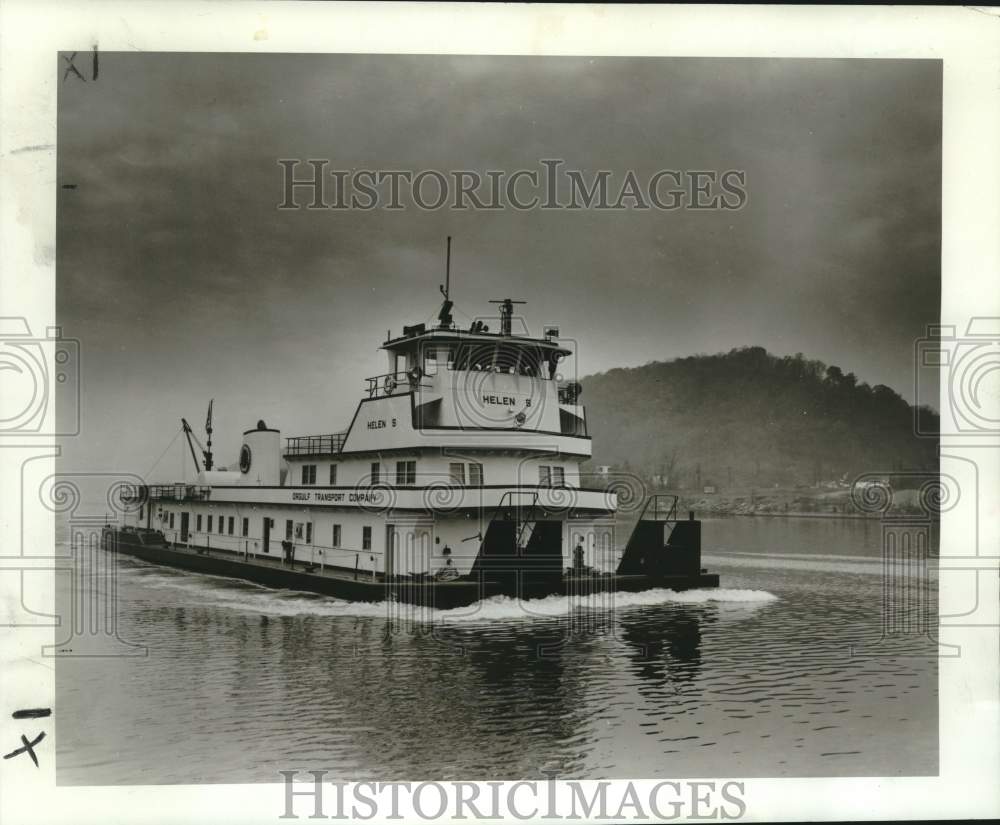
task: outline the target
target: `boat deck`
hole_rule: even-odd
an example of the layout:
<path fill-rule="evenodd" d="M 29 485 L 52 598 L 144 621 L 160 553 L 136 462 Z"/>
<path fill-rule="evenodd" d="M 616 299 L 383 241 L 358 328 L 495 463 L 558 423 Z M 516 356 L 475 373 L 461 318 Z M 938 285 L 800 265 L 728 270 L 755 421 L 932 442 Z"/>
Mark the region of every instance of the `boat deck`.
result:
<path fill-rule="evenodd" d="M 270 587 L 318 593 L 344 599 L 372 602 L 394 600 L 443 609 L 468 605 L 496 594 L 531 598 L 554 594 L 581 596 L 597 593 L 634 592 L 656 588 L 676 590 L 718 586 L 719 577 L 715 574 L 652 577 L 647 575 L 623 574 L 574 574 L 558 576 L 539 582 L 518 582 L 516 577 L 503 582 L 471 577 L 442 582 L 432 578 L 394 577 L 387 578 L 381 574 L 333 567 L 316 567 L 297 561 L 294 567 L 280 558 L 245 557 L 239 553 L 220 549 L 210 550 L 161 543 L 144 543 L 138 535 L 110 531 L 104 547 L 154 563 L 253 582 Z"/>

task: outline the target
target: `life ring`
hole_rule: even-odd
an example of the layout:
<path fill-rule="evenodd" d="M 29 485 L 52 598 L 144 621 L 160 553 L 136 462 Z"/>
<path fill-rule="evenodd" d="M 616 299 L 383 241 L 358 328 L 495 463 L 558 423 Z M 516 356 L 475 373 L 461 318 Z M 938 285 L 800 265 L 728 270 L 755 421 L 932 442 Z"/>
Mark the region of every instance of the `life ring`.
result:
<path fill-rule="evenodd" d="M 385 377 L 384 384 L 384 389 L 387 394 L 391 394 L 395 389 L 397 385 L 397 381 L 393 375 L 389 375 Z"/>

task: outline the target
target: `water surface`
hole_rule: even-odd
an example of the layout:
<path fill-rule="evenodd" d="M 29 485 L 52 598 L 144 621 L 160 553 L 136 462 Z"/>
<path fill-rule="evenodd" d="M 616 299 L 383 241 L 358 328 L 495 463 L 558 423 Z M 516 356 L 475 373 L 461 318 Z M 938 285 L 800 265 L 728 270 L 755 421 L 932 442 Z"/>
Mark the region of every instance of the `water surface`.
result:
<path fill-rule="evenodd" d="M 541 770 L 556 769 L 563 778 L 761 776 L 925 775 L 937 772 L 937 666 L 913 612 L 934 607 L 935 577 L 911 576 L 893 591 L 907 606 L 907 624 L 886 644 L 880 523 L 860 520 L 732 518 L 704 522 L 704 564 L 722 575 L 723 589 L 676 594 L 664 590 L 625 595 L 584 608 L 555 597 L 526 604 L 498 598 L 471 608 L 412 616 L 404 606 L 353 604 L 324 597 L 273 590 L 123 559 L 116 561 L 119 636 L 148 650 L 147 656 L 57 659 L 57 769 L 59 784 L 132 784 L 277 781 L 279 769 L 325 769 L 346 780 L 495 779 L 541 778 Z"/>

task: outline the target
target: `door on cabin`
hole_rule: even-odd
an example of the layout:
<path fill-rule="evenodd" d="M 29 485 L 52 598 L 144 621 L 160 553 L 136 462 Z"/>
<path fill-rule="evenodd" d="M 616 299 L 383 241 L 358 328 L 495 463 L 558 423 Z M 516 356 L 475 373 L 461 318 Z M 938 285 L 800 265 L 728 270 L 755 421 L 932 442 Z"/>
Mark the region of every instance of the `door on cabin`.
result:
<path fill-rule="evenodd" d="M 270 532 L 271 524 L 271 518 L 265 517 L 262 522 L 262 549 L 264 553 L 269 553 Z"/>
<path fill-rule="evenodd" d="M 181 513 L 180 542 L 185 545 L 188 542 L 189 528 L 189 513 L 185 512 Z"/>

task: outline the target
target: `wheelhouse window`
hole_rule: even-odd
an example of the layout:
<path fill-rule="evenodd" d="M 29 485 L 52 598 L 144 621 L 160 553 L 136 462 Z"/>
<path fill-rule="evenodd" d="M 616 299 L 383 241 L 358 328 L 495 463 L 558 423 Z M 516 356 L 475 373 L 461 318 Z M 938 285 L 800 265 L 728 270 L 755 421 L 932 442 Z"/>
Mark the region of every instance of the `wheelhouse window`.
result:
<path fill-rule="evenodd" d="M 371 485 L 377 485 L 380 481 L 380 462 L 372 462 L 370 466 L 370 481 Z"/>
<path fill-rule="evenodd" d="M 301 485 L 314 485 L 316 482 L 317 465 L 302 465 L 301 472 Z"/>
<path fill-rule="evenodd" d="M 413 486 L 416 482 L 416 460 L 404 460 L 396 462 L 396 486 Z"/>
<path fill-rule="evenodd" d="M 539 485 L 544 486 L 551 486 L 551 472 L 552 468 L 548 465 L 539 465 Z"/>
<path fill-rule="evenodd" d="M 469 485 L 475 487 L 479 487 L 483 486 L 484 480 L 483 465 L 480 463 L 470 463 L 468 468 L 469 474 Z"/>
<path fill-rule="evenodd" d="M 520 345 L 507 343 L 497 345 L 476 343 L 460 345 L 448 352 L 448 369 L 507 373 L 520 376 L 547 379 L 555 377 L 557 363 L 560 359 L 559 353 L 527 344 Z M 443 362 L 443 353 L 440 349 L 437 354 L 437 363 Z"/>
<path fill-rule="evenodd" d="M 449 464 L 449 470 L 451 481 L 462 486 L 466 483 L 465 472 L 465 464 L 460 462 L 454 462 Z"/>
<path fill-rule="evenodd" d="M 362 550 L 371 550 L 372 544 L 372 530 L 371 526 L 363 526 L 362 541 Z"/>
<path fill-rule="evenodd" d="M 557 467 L 553 466 L 551 474 L 551 482 L 553 487 L 561 487 L 565 486 L 564 469 L 563 467 Z"/>
<path fill-rule="evenodd" d="M 433 346 L 429 346 L 423 349 L 423 361 L 422 370 L 424 375 L 432 376 L 437 374 L 438 366 L 438 350 Z"/>

